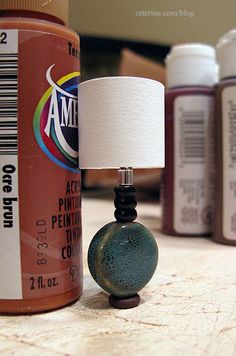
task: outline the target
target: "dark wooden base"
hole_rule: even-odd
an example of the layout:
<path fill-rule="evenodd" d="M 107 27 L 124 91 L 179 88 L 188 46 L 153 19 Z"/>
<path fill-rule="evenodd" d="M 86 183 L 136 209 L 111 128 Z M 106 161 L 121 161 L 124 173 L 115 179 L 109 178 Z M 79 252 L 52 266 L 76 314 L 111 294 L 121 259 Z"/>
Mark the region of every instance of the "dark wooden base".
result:
<path fill-rule="evenodd" d="M 113 307 L 120 309 L 128 309 L 133 308 L 138 306 L 140 302 L 140 298 L 139 294 L 135 294 L 135 295 L 125 298 L 120 298 L 116 296 L 112 295 L 110 295 L 109 300 L 109 304 Z"/>

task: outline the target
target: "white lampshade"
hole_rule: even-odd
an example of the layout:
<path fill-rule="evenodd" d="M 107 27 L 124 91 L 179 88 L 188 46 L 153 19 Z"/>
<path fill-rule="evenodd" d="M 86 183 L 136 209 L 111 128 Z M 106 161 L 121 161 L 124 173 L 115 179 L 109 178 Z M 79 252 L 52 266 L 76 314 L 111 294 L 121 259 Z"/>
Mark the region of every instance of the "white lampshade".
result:
<path fill-rule="evenodd" d="M 117 168 L 121 167 L 144 168 L 164 167 L 164 87 L 159 81 L 136 77 L 105 77 L 103 78 L 89 80 L 84 82 L 79 85 L 79 152 L 80 168 Z"/>

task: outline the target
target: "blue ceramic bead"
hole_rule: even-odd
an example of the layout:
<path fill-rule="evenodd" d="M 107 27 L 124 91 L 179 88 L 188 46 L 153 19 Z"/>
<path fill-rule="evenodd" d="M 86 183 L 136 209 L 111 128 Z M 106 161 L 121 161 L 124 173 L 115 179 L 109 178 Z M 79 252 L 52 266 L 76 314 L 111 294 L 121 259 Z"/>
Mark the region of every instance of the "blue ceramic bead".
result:
<path fill-rule="evenodd" d="M 88 263 L 91 275 L 100 286 L 109 293 L 122 298 L 134 295 L 142 289 L 149 281 L 153 275 L 157 266 L 158 258 L 158 248 L 155 239 L 149 230 L 139 223 L 135 222 L 111 222 L 100 229 L 94 237 L 90 245 L 88 253 Z"/>

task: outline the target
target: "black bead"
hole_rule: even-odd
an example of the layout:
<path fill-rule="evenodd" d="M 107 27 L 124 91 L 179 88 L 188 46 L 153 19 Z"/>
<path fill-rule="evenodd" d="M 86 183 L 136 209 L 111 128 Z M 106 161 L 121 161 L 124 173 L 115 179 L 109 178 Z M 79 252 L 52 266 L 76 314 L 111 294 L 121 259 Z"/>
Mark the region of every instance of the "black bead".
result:
<path fill-rule="evenodd" d="M 136 213 L 135 207 L 137 206 L 136 197 L 136 191 L 135 187 L 131 186 L 119 186 L 114 188 L 115 193 L 116 197 L 115 196 L 114 204 L 116 209 L 114 213 L 115 217 L 118 222 L 130 222 L 135 220 L 137 216 L 137 211 Z"/>
<path fill-rule="evenodd" d="M 112 295 L 109 296 L 109 301 L 110 305 L 116 308 L 121 309 L 128 309 L 133 308 L 138 306 L 140 302 L 140 298 L 139 294 L 135 294 L 135 295 L 128 297 L 124 298 L 120 298 L 116 296 Z"/>

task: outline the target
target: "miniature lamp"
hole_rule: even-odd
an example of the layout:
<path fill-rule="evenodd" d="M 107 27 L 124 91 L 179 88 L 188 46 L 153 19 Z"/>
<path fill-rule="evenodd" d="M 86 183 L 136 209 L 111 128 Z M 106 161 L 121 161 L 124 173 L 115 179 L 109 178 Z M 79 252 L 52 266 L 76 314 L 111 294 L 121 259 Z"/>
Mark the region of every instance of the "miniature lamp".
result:
<path fill-rule="evenodd" d="M 164 166 L 164 86 L 159 82 L 153 80 L 135 77 L 105 77 L 86 81 L 80 84 L 79 91 L 79 113 L 80 131 L 79 135 L 80 169 L 95 169 L 118 168 L 118 185 L 115 189 L 115 221 L 107 224 L 98 231 L 91 242 L 88 253 L 88 263 L 91 274 L 97 283 L 110 294 L 109 301 L 112 306 L 119 308 L 132 308 L 139 304 L 140 298 L 137 293 L 148 283 L 155 271 L 158 260 L 158 248 L 154 237 L 146 227 L 134 221 L 137 217 L 135 191 L 133 184 L 133 168 L 152 168 Z"/>

